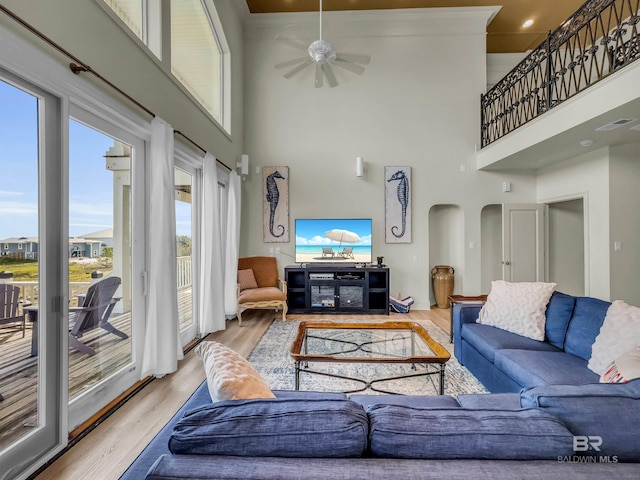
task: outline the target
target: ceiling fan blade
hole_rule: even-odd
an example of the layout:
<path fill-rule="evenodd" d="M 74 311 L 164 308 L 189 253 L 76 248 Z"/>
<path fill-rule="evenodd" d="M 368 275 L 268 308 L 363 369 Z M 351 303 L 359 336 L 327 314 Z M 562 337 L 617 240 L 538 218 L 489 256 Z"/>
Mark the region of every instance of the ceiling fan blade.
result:
<path fill-rule="evenodd" d="M 340 59 L 341 58 L 335 58 L 337 59 L 333 62 L 333 66 L 334 65 L 360 75 L 365 72 L 365 68 L 359 65 L 350 63 Z"/>
<path fill-rule="evenodd" d="M 288 72 L 284 74 L 284 77 L 288 79 L 291 78 L 300 71 L 314 63 L 312 59 L 310 58 L 295 68 Z"/>
<path fill-rule="evenodd" d="M 335 87 L 338 84 L 335 76 L 330 64 L 328 63 L 327 63 L 323 65 L 324 72 L 327 80 L 327 82 L 331 88 Z"/>
<path fill-rule="evenodd" d="M 299 40 L 291 38 L 277 36 L 276 35 L 275 40 L 282 43 L 301 51 L 306 51 L 308 47 L 308 44 L 306 44 Z"/>
<path fill-rule="evenodd" d="M 309 57 L 301 57 L 296 59 L 295 59 L 277 64 L 275 66 L 276 69 L 280 69 L 286 67 L 298 64 L 298 63 L 306 61 Z"/>
<path fill-rule="evenodd" d="M 368 65 L 370 62 L 371 58 L 369 55 L 359 54 L 346 54 L 340 53 L 338 55 L 338 59 L 348 62 L 359 64 Z"/>
<path fill-rule="evenodd" d="M 324 82 L 324 65 L 317 64 L 316 66 L 315 79 L 315 87 L 318 88 L 322 87 Z"/>

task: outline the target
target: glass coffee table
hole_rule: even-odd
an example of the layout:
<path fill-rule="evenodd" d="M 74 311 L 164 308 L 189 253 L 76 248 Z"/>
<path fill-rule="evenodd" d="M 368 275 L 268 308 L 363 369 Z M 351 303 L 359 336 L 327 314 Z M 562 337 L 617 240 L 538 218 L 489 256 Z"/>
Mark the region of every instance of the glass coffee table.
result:
<path fill-rule="evenodd" d="M 322 375 L 362 383 L 362 388 L 345 392 L 354 393 L 369 389 L 380 393 L 396 393 L 376 388 L 375 384 L 386 381 L 423 376 L 439 376 L 439 394 L 444 395 L 445 364 L 450 358 L 449 352 L 440 344 L 431 338 L 423 326 L 416 322 L 342 323 L 326 321 L 304 321 L 299 324 L 297 335 L 291 348 L 291 355 L 295 362 L 295 390 L 299 389 L 301 372 Z M 318 362 L 411 364 L 416 373 L 367 380 L 338 374 L 323 372 L 311 369 L 308 365 Z M 417 372 L 416 365 L 425 365 L 425 371 Z"/>

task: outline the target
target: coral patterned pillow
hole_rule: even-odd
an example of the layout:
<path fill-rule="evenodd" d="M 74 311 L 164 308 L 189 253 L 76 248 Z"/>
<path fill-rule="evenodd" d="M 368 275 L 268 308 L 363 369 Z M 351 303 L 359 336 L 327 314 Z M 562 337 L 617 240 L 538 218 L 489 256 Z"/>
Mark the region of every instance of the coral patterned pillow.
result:
<path fill-rule="evenodd" d="M 546 307 L 555 288 L 556 283 L 534 282 L 518 282 L 514 283 L 498 280 L 492 282 L 492 286 L 486 302 L 481 309 L 477 323 L 494 326 L 535 340 L 543 341 L 545 337 Z"/>
<path fill-rule="evenodd" d="M 629 381 L 640 377 L 640 346 L 628 351 L 613 361 L 602 375 L 600 379 L 600 383 L 625 383 Z"/>

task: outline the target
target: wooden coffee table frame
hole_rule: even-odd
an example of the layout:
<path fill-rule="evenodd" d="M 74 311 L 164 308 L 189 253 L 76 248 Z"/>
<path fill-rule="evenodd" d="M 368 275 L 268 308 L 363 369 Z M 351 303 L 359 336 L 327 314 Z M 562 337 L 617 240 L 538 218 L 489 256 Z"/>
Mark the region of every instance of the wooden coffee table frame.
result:
<path fill-rule="evenodd" d="M 439 391 L 440 395 L 444 395 L 445 365 L 450 357 L 449 352 L 440 344 L 431 338 L 423 326 L 415 322 L 348 323 L 342 323 L 327 321 L 304 321 L 299 324 L 297 335 L 291 347 L 291 355 L 295 362 L 295 389 L 299 390 L 301 371 L 310 373 L 358 382 L 363 384 L 362 388 L 344 392 L 353 393 L 364 391 L 368 389 L 382 393 L 393 394 L 397 393 L 375 388 L 374 384 L 385 381 L 424 376 L 439 375 L 440 383 Z M 364 352 L 367 345 L 383 342 L 383 340 L 376 340 L 362 343 L 346 340 L 339 340 L 313 335 L 312 331 L 319 329 L 352 330 L 404 330 L 411 334 L 411 342 L 412 350 L 411 355 L 402 357 L 369 357 L 365 356 L 341 357 L 335 355 L 360 351 Z M 315 362 L 352 363 L 391 363 L 412 364 L 414 370 L 416 364 L 433 365 L 437 366 L 435 371 L 381 378 L 370 381 L 336 374 L 327 373 L 309 369 L 309 364 Z M 351 345 L 352 350 L 324 354 L 308 353 L 306 338 L 314 337 Z M 414 354 L 416 336 L 426 343 L 435 354 L 428 356 Z"/>

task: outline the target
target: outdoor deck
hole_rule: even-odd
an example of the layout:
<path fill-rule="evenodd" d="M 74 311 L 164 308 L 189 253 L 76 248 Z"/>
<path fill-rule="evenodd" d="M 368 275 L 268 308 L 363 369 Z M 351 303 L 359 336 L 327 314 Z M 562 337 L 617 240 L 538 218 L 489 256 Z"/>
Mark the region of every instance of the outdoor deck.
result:
<path fill-rule="evenodd" d="M 0 450 L 27 434 L 37 425 L 37 373 L 39 357 L 31 357 L 32 322 L 27 321 L 27 330 L 24 339 L 21 332 L 4 332 L 0 326 L 0 394 L 5 398 L 0 403 Z M 69 350 L 69 370 L 70 398 L 116 372 L 129 362 L 131 355 L 131 339 L 124 340 L 102 329 L 96 329 L 82 336 L 82 341 L 96 350 L 96 355 L 90 356 L 73 349 Z M 191 287 L 179 290 L 178 307 L 182 323 L 180 327 L 191 322 Z M 112 315 L 109 323 L 131 336 L 131 314 L 127 313 L 120 315 Z"/>

